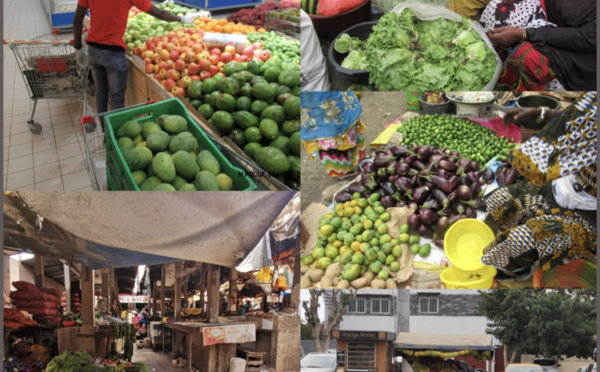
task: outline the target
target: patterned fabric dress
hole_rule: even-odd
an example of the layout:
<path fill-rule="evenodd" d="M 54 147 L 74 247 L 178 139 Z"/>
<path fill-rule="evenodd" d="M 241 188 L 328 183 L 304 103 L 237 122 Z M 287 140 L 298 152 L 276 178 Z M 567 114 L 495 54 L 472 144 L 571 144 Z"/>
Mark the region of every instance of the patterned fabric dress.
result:
<path fill-rule="evenodd" d="M 537 50 L 528 42 L 521 42 L 508 48 L 499 46 L 497 50 L 500 57 L 504 64 L 498 84 L 509 86 L 512 91 L 519 91 L 565 90 L 556 78 L 556 74 L 549 66 L 548 59 Z M 481 22 L 486 32 L 493 28 L 511 26 L 523 29 L 530 29 L 551 26 L 556 27 L 556 25 L 548 21 L 541 0 L 492 0 L 482 13 Z"/>
<path fill-rule="evenodd" d="M 337 177 L 352 172 L 365 155 L 365 142 L 363 133 L 367 130 L 360 118 L 362 114 L 362 108 L 354 92 L 302 92 L 301 101 L 302 108 L 301 115 L 301 137 L 308 155 L 312 159 L 320 159 L 323 166 L 331 177 Z"/>
<path fill-rule="evenodd" d="M 35 365 L 30 367 L 26 366 L 22 363 L 18 357 L 14 356 L 8 356 L 4 361 L 4 372 L 29 372 L 34 370 L 38 371 L 44 370 L 45 367 L 42 361 L 38 358 Z"/>
<path fill-rule="evenodd" d="M 591 195 L 596 196 L 596 92 L 588 92 L 581 96 L 558 116 L 551 121 L 540 133 L 513 151 L 509 156 L 513 165 L 528 180 L 506 187 L 499 188 L 487 197 L 488 215 L 485 222 L 495 231 L 496 238 L 484 251 L 482 261 L 499 269 L 510 272 L 530 266 L 539 259 L 540 267 L 544 270 L 581 258 L 595 260 L 596 252 L 596 244 L 595 213 L 561 208 L 555 202 L 552 187 L 552 180 L 572 174 L 576 175 L 577 181 Z"/>

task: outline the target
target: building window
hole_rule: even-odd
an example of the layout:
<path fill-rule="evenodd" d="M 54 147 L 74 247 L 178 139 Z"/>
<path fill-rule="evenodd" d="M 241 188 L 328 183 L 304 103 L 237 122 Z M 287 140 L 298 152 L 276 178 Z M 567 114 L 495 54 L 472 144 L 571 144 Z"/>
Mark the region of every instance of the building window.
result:
<path fill-rule="evenodd" d="M 365 313 L 366 311 L 366 302 L 364 298 L 355 298 L 350 302 L 348 312 L 351 313 Z"/>
<path fill-rule="evenodd" d="M 420 298 L 419 299 L 419 311 L 420 313 L 429 314 L 437 314 L 438 312 L 438 298 L 432 297 L 422 297 Z"/>
<path fill-rule="evenodd" d="M 385 298 L 377 298 L 371 300 L 371 312 L 374 314 L 389 314 L 390 312 L 390 303 L 389 299 Z"/>

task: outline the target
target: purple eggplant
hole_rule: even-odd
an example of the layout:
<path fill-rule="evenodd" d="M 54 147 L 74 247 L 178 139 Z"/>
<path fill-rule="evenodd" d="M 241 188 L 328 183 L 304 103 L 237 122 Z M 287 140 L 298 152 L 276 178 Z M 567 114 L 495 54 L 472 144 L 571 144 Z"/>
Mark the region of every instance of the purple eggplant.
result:
<path fill-rule="evenodd" d="M 418 228 L 420 224 L 420 220 L 418 215 L 414 214 L 408 217 L 407 223 L 410 231 L 417 231 Z"/>
<path fill-rule="evenodd" d="M 448 182 L 449 182 L 452 188 L 452 190 L 455 190 L 459 185 L 460 187 L 460 177 L 456 176 L 458 175 L 453 175 L 448 178 Z"/>
<path fill-rule="evenodd" d="M 419 170 L 419 171 L 425 169 L 426 167 L 426 165 L 422 162 L 420 160 L 416 160 L 411 164 L 412 168 Z"/>
<path fill-rule="evenodd" d="M 476 218 L 476 212 L 474 208 L 470 207 L 466 207 L 465 210 L 465 214 L 467 218 Z"/>
<path fill-rule="evenodd" d="M 461 177 L 460 175 L 459 185 L 466 185 L 470 182 L 469 181 L 466 175 L 462 175 Z"/>
<path fill-rule="evenodd" d="M 421 176 L 431 183 L 436 187 L 447 193 L 451 192 L 453 190 L 450 182 L 442 177 L 439 176 L 434 174 L 432 174 L 428 176 Z"/>
<path fill-rule="evenodd" d="M 421 208 L 427 208 L 436 211 L 440 211 L 438 210 L 442 209 L 442 205 L 436 200 L 436 198 L 431 195 L 423 205 L 421 205 Z"/>
<path fill-rule="evenodd" d="M 376 170 L 374 163 L 369 161 L 370 162 L 365 162 L 362 167 L 364 172 L 367 173 L 374 173 Z"/>
<path fill-rule="evenodd" d="M 443 154 L 435 154 L 434 152 L 434 154 L 430 156 L 428 160 L 428 164 L 436 163 L 436 164 L 446 158 L 447 157 Z"/>
<path fill-rule="evenodd" d="M 388 177 L 388 181 L 393 183 L 396 179 L 400 177 L 399 175 L 393 174 L 394 175 L 389 175 Z"/>
<path fill-rule="evenodd" d="M 477 209 L 484 211 L 488 210 L 487 209 L 487 204 L 484 199 L 475 199 L 474 201 L 477 206 Z"/>
<path fill-rule="evenodd" d="M 483 172 L 483 176 L 485 177 L 487 185 L 493 182 L 494 180 L 494 175 L 493 171 L 489 168 L 485 168 Z"/>
<path fill-rule="evenodd" d="M 444 149 L 434 148 L 433 150 L 433 154 L 443 155 L 445 158 L 447 155 L 444 151 Z"/>
<path fill-rule="evenodd" d="M 436 189 L 435 188 L 432 192 L 432 194 L 438 202 L 442 205 L 443 209 L 445 209 L 447 208 L 449 204 L 449 200 L 447 199 L 446 194 L 443 193 L 443 191 Z"/>
<path fill-rule="evenodd" d="M 350 193 L 343 191 L 340 192 L 336 194 L 335 201 L 337 203 L 344 203 L 347 201 L 348 201 L 352 200 L 352 196 Z"/>
<path fill-rule="evenodd" d="M 403 176 L 399 177 L 394 183 L 395 188 L 405 194 L 408 193 L 408 190 L 412 190 L 413 186 L 409 179 L 406 177 L 401 177 Z"/>
<path fill-rule="evenodd" d="M 453 157 L 458 157 L 460 156 L 459 152 L 455 151 L 451 151 L 449 155 Z"/>
<path fill-rule="evenodd" d="M 376 175 L 377 173 L 378 178 L 382 180 L 387 178 L 388 174 L 387 171 L 385 167 L 382 167 L 378 169 Z"/>
<path fill-rule="evenodd" d="M 506 186 L 505 179 L 506 174 L 504 170 L 500 170 L 502 171 L 497 172 L 496 177 L 496 181 L 500 187 Z"/>
<path fill-rule="evenodd" d="M 414 154 L 412 151 L 405 146 L 398 145 L 391 148 L 391 152 L 393 156 L 399 158 L 399 157 L 403 157 L 407 155 Z"/>
<path fill-rule="evenodd" d="M 458 164 L 459 158 L 455 157 L 448 157 L 447 160 L 448 161 L 451 163 Z"/>
<path fill-rule="evenodd" d="M 506 185 L 510 185 L 514 183 L 518 174 L 518 173 L 517 169 L 513 167 L 509 170 L 507 172 L 504 180 Z"/>
<path fill-rule="evenodd" d="M 418 175 L 420 171 L 414 168 L 410 168 L 407 175 L 410 177 L 416 176 Z"/>
<path fill-rule="evenodd" d="M 430 188 L 430 189 L 434 189 L 436 187 L 431 182 L 424 180 L 424 182 L 422 182 L 422 186 L 426 186 Z"/>
<path fill-rule="evenodd" d="M 469 200 L 470 200 L 471 196 L 471 189 L 466 185 L 462 185 L 457 188 L 457 194 L 459 199 L 464 201 Z"/>
<path fill-rule="evenodd" d="M 478 162 L 474 161 L 471 161 L 470 164 L 470 169 L 475 172 L 480 170 L 480 166 Z"/>
<path fill-rule="evenodd" d="M 392 195 L 397 192 L 396 191 L 392 183 L 390 182 L 385 182 L 380 185 L 386 194 L 387 195 L 391 196 Z"/>
<path fill-rule="evenodd" d="M 466 216 L 458 214 L 456 214 L 449 218 L 449 224 L 450 226 L 455 223 L 462 219 L 466 218 Z"/>
<path fill-rule="evenodd" d="M 387 196 L 383 196 L 380 200 L 381 205 L 386 209 L 394 206 L 395 205 L 395 201 L 394 200 L 390 195 L 385 195 Z"/>
<path fill-rule="evenodd" d="M 471 189 L 470 197 L 469 200 L 476 199 L 481 195 L 479 195 L 481 191 L 481 186 L 479 183 L 475 183 L 471 185 L 470 189 Z"/>
<path fill-rule="evenodd" d="M 457 202 L 457 203 L 452 204 L 452 207 L 454 211 L 458 214 L 462 214 L 461 215 L 465 213 L 465 208 L 462 204 Z"/>
<path fill-rule="evenodd" d="M 402 176 L 406 176 L 411 168 L 409 164 L 405 162 L 398 162 L 395 169 L 397 175 Z"/>
<path fill-rule="evenodd" d="M 436 227 L 434 231 L 434 239 L 442 238 L 444 235 L 446 231 L 449 226 L 449 219 L 446 217 L 443 217 L 439 218 L 436 224 Z"/>
<path fill-rule="evenodd" d="M 451 205 L 456 201 L 458 197 L 456 191 L 453 191 L 447 195 L 447 200 L 448 198 L 449 205 Z"/>
<path fill-rule="evenodd" d="M 448 179 L 449 175 L 448 171 L 442 168 L 439 168 L 437 171 L 437 175 L 443 178 Z"/>
<path fill-rule="evenodd" d="M 444 249 L 444 239 L 440 238 L 441 239 L 436 239 L 434 240 L 434 244 L 441 249 Z"/>
<path fill-rule="evenodd" d="M 412 201 L 408 202 L 408 207 L 415 212 L 418 210 L 418 205 L 414 200 L 410 200 Z"/>
<path fill-rule="evenodd" d="M 475 172 L 467 172 L 466 175 L 470 183 L 478 183 L 478 177 L 476 177 Z"/>
<path fill-rule="evenodd" d="M 348 192 L 352 194 L 357 193 L 361 193 L 361 194 L 365 192 L 365 187 L 359 182 L 352 182 L 348 187 Z"/>
<path fill-rule="evenodd" d="M 386 170 L 388 175 L 391 175 L 396 173 L 396 167 L 398 163 L 396 160 L 391 160 L 386 166 Z"/>
<path fill-rule="evenodd" d="M 426 208 L 422 208 L 419 212 L 419 218 L 422 224 L 433 225 L 437 223 L 439 219 L 438 215 L 433 211 L 430 209 Z"/>
<path fill-rule="evenodd" d="M 371 174 L 368 174 L 364 173 L 362 174 L 361 175 L 361 184 L 368 190 L 372 190 L 377 186 L 377 182 L 374 178 L 375 173 Z"/>
<path fill-rule="evenodd" d="M 380 168 L 385 168 L 389 162 L 390 163 L 392 160 L 396 159 L 390 155 L 382 155 L 377 157 L 376 157 L 373 162 L 375 166 L 379 169 Z"/>
<path fill-rule="evenodd" d="M 418 183 L 416 183 L 418 176 L 416 175 L 414 175 L 409 178 L 409 179 L 412 185 L 416 185 Z"/>
<path fill-rule="evenodd" d="M 376 188 L 378 189 L 374 190 L 374 193 L 376 193 L 380 194 L 380 198 L 384 196 L 386 196 L 386 195 L 385 191 L 381 188 Z"/>
<path fill-rule="evenodd" d="M 420 186 L 416 188 L 415 188 L 412 194 L 413 198 L 416 203 L 421 203 L 426 200 L 429 194 L 430 188 L 426 186 Z"/>
<path fill-rule="evenodd" d="M 419 160 L 424 161 L 426 161 L 432 154 L 432 150 L 430 146 L 421 146 L 417 149 L 417 153 Z"/>
<path fill-rule="evenodd" d="M 464 175 L 469 169 L 470 161 L 467 159 L 466 159 L 463 158 L 458 161 L 458 165 L 457 174 L 460 176 Z"/>
<path fill-rule="evenodd" d="M 407 203 L 405 199 L 401 199 L 395 202 L 395 207 L 406 207 L 407 205 Z"/>
<path fill-rule="evenodd" d="M 409 155 L 405 157 L 404 156 L 403 162 L 404 162 L 410 166 L 411 166 L 413 162 L 417 160 L 417 156 L 415 155 Z"/>
<path fill-rule="evenodd" d="M 438 164 L 438 167 L 449 171 L 456 171 L 458 168 L 458 164 L 449 162 L 450 161 L 444 160 L 440 160 Z"/>
<path fill-rule="evenodd" d="M 422 224 L 417 228 L 417 230 L 416 231 L 418 235 L 424 237 L 429 238 L 433 237 L 433 233 L 432 229 L 428 225 Z"/>

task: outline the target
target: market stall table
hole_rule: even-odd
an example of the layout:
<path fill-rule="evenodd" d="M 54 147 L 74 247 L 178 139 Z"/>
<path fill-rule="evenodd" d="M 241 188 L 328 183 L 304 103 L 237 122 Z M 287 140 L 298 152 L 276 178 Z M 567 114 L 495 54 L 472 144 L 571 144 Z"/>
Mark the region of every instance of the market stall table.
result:
<path fill-rule="evenodd" d="M 166 323 L 164 326 L 173 330 L 172 345 L 172 358 L 176 357 L 185 338 L 187 338 L 187 354 L 189 370 L 194 370 L 194 351 L 203 357 L 201 359 L 206 371 L 211 372 L 221 370 L 227 370 L 230 359 L 236 356 L 236 343 L 253 342 L 256 337 L 255 323 L 249 322 L 237 322 L 235 323 L 214 323 L 210 324 L 192 323 Z M 199 347 L 194 348 L 194 341 L 198 342 L 203 340 L 203 345 Z M 227 337 L 228 330 L 232 334 L 231 339 Z M 223 345 L 221 344 L 235 343 L 231 345 Z"/>

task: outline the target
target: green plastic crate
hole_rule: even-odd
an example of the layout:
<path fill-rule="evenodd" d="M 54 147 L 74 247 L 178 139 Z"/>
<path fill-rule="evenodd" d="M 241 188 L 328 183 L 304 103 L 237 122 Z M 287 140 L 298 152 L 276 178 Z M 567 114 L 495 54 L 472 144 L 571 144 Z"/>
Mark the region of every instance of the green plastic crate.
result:
<path fill-rule="evenodd" d="M 110 114 L 105 116 L 106 146 L 107 153 L 106 158 L 107 185 L 109 191 L 140 191 L 133 178 L 132 173 L 126 163 L 124 157 L 117 144 L 116 133 L 120 126 L 129 120 L 137 120 L 140 124 L 150 121 L 156 121 L 159 116 L 165 114 L 183 116 L 188 122 L 188 131 L 192 133 L 199 143 L 201 150 L 209 150 L 216 158 L 220 164 L 223 172 L 227 174 L 233 181 L 233 189 L 237 191 L 252 191 L 256 189 L 256 185 L 250 177 L 244 175 L 242 170 L 232 165 L 230 161 L 223 155 L 189 115 L 185 106 L 176 97 L 162 101 Z"/>

